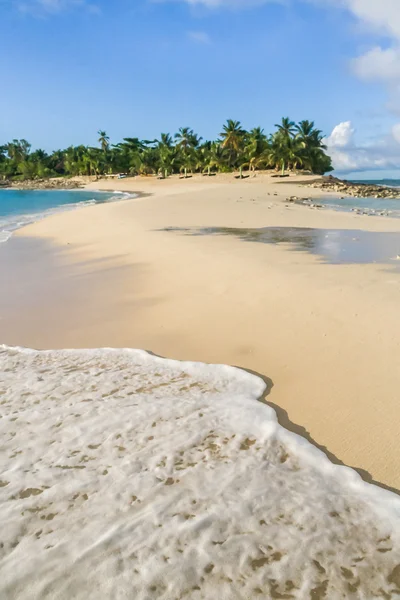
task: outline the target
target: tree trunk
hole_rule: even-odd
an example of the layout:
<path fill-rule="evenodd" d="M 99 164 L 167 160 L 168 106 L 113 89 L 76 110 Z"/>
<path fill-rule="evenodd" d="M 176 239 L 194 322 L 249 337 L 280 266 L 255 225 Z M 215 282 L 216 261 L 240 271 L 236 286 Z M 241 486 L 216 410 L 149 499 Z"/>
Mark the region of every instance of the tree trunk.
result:
<path fill-rule="evenodd" d="M 208 175 L 209 177 L 211 173 L 211 169 L 209 165 L 208 167 Z"/>
<path fill-rule="evenodd" d="M 239 170 L 240 172 L 240 179 L 243 179 L 243 167 L 241 166 Z"/>
<path fill-rule="evenodd" d="M 284 176 L 285 172 L 285 162 L 286 161 L 282 160 L 282 176 Z"/>

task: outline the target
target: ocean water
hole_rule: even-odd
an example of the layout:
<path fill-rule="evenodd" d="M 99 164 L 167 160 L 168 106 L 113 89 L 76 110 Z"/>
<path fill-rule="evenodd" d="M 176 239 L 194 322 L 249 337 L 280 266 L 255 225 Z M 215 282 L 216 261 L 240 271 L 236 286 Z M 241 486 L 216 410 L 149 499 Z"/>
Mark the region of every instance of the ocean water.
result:
<path fill-rule="evenodd" d="M 389 187 L 400 187 L 400 179 L 378 179 L 376 180 L 350 180 L 354 182 L 354 183 L 378 185 Z"/>
<path fill-rule="evenodd" d="M 19 228 L 61 211 L 73 209 L 79 206 L 86 206 L 97 203 L 109 201 L 110 199 L 121 198 L 125 194 L 118 193 L 102 192 L 83 190 L 26 190 L 0 189 L 0 243 L 7 241 L 14 231 Z"/>
<path fill-rule="evenodd" d="M 347 212 L 356 211 L 368 215 L 381 216 L 400 217 L 400 199 L 376 198 L 366 198 L 346 197 L 342 198 L 329 196 L 331 197 L 313 198 L 310 203 L 315 204 L 320 204 L 324 206 L 338 210 L 343 210 Z"/>
<path fill-rule="evenodd" d="M 342 198 L 326 197 L 311 200 L 311 203 L 317 203 L 327 207 L 348 212 L 355 211 L 366 214 L 366 215 L 400 217 L 400 189 L 399 192 L 399 199 L 375 198 L 364 198 L 346 197 Z M 352 180 L 354 183 L 371 184 L 389 187 L 400 187 L 400 180 L 390 179 L 383 179 L 379 180 Z"/>
<path fill-rule="evenodd" d="M 38 351 L 0 346 L 1 451 L 0 456 L 0 516 L 2 527 L 0 554 L 0 596 L 9 600 L 129 598 L 140 600 L 264 598 L 317 599 L 400 599 L 400 497 L 364 482 L 354 470 L 332 464 L 327 457 L 304 439 L 280 427 L 273 409 L 258 400 L 266 389 L 262 379 L 233 367 L 178 362 L 162 359 L 141 351 L 125 349 Z"/>

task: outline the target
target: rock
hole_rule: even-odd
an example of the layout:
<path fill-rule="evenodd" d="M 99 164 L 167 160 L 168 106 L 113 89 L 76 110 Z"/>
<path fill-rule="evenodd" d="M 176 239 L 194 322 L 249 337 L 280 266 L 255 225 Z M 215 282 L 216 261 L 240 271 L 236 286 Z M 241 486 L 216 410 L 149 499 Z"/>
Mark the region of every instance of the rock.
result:
<path fill-rule="evenodd" d="M 30 190 L 39 189 L 79 189 L 83 187 L 82 184 L 76 181 L 69 178 L 61 177 L 60 178 L 42 179 L 29 180 L 21 181 L 13 181 L 7 182 L 7 186 L 16 189 Z"/>
<path fill-rule="evenodd" d="M 386 188 L 378 185 L 368 184 L 357 184 L 332 177 L 334 176 L 329 176 L 308 184 L 308 187 L 318 188 L 324 190 L 337 192 L 341 194 L 341 199 L 345 199 L 346 196 L 359 197 L 389 198 L 394 199 L 400 199 L 400 189 L 394 188 Z"/>

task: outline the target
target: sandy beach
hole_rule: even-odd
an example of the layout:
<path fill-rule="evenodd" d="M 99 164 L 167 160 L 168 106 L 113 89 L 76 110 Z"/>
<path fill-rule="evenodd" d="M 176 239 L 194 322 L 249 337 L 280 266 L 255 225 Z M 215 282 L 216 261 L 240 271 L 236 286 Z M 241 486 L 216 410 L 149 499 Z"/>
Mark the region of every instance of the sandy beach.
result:
<path fill-rule="evenodd" d="M 186 180 L 149 181 L 141 178 L 112 181 L 102 180 L 88 184 L 89 188 L 142 192 L 143 197 L 85 208 L 51 217 L 19 231 L 9 243 L 8 254 L 19 251 L 24 260 L 13 259 L 14 274 L 9 288 L 18 300 L 2 301 L 1 339 L 5 344 L 39 348 L 129 347 L 146 349 L 168 358 L 238 366 L 263 375 L 269 386 L 268 402 L 276 409 L 280 423 L 326 450 L 330 459 L 357 469 L 367 481 L 374 481 L 393 489 L 400 489 L 400 463 L 398 406 L 400 383 L 400 331 L 398 321 L 400 294 L 400 272 L 391 266 L 376 264 L 329 264 L 309 252 L 294 251 L 289 244 L 265 244 L 243 240 L 236 235 L 207 235 L 201 228 L 238 228 L 285 227 L 382 232 L 400 232 L 399 220 L 313 209 L 285 202 L 288 196 L 317 197 L 318 190 L 301 187 L 302 177 L 278 182 L 265 175 L 239 181 L 230 175 L 210 178 L 197 176 Z M 10 260 L 0 259 L 0 271 L 10 273 Z"/>
<path fill-rule="evenodd" d="M 77 0 L 0 0 L 4 52 L 2 104 L 5 117 L 0 138 L 0 600 L 400 600 L 400 93 L 400 0 L 339 0 L 139 0 L 128 2 Z"/>

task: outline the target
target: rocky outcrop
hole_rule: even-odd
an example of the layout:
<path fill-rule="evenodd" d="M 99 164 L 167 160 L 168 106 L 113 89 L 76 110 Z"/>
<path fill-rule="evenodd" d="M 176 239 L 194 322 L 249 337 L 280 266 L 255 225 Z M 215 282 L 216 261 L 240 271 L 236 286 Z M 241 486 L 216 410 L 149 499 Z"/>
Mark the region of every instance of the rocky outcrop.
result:
<path fill-rule="evenodd" d="M 80 181 L 68 178 L 60 177 L 61 178 L 41 179 L 18 181 L 5 181 L 1 182 L 2 187 L 9 187 L 15 189 L 29 190 L 42 189 L 78 189 L 83 187 Z"/>
<path fill-rule="evenodd" d="M 400 188 L 392 188 L 371 184 L 366 184 L 354 183 L 347 181 L 338 179 L 332 176 L 328 176 L 307 184 L 307 186 L 327 191 L 331 191 L 339 193 L 343 196 L 383 198 L 400 199 Z"/>

